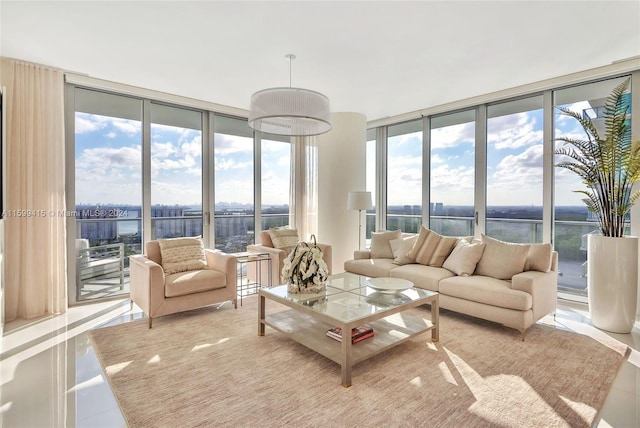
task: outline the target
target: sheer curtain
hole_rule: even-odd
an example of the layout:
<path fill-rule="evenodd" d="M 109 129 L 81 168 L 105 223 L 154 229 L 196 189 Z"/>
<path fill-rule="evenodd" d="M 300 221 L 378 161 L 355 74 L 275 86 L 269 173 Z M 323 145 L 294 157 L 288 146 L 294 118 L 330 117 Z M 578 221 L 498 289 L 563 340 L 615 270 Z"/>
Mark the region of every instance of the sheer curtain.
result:
<path fill-rule="evenodd" d="M 317 234 L 318 225 L 317 216 L 318 201 L 317 192 L 317 171 L 318 157 L 317 136 L 310 137 L 292 137 L 293 145 L 295 152 L 295 160 L 292 164 L 294 169 L 291 175 L 294 185 L 292 188 L 296 190 L 291 193 L 291 199 L 290 203 L 293 208 L 289 212 L 295 216 L 294 220 L 290 219 L 290 224 L 295 226 L 298 229 L 300 238 L 305 240 L 309 239 L 312 234 Z"/>
<path fill-rule="evenodd" d="M 18 318 L 33 318 L 48 314 L 65 312 L 67 306 L 66 292 L 65 167 L 64 118 L 63 100 L 64 76 L 62 71 L 43 66 L 10 59 L 2 58 L 2 83 L 6 88 L 6 172 L 5 259 L 5 322 Z"/>

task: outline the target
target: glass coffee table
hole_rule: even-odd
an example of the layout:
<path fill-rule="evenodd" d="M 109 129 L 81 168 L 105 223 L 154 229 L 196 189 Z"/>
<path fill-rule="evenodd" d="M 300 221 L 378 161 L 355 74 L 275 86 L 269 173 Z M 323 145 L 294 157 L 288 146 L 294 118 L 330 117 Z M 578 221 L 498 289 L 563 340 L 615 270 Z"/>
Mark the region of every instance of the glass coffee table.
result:
<path fill-rule="evenodd" d="M 285 285 L 259 290 L 259 303 L 258 336 L 265 336 L 265 325 L 270 327 L 286 335 L 290 338 L 337 363 L 341 366 L 342 386 L 349 387 L 351 383 L 353 365 L 391 348 L 421 333 L 431 331 L 431 340 L 436 343 L 439 339 L 439 293 L 412 287 L 404 290 L 399 287 L 392 291 L 370 286 L 369 278 L 351 273 L 342 273 L 328 277 L 326 291 L 318 294 L 289 294 Z M 363 324 L 373 327 L 375 336 L 353 344 L 348 340 L 337 341 L 326 335 L 327 330 L 339 326 L 345 333 Z M 431 319 L 427 320 L 406 312 L 407 310 L 424 304 L 431 304 Z M 290 309 L 267 315 L 265 311 L 267 299 L 286 306 Z"/>

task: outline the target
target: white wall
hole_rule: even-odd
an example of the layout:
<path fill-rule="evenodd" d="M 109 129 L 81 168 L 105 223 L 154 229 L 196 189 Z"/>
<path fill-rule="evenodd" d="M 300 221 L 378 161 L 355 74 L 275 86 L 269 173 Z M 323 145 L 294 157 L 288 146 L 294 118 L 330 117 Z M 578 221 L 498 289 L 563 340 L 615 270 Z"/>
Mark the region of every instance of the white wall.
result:
<path fill-rule="evenodd" d="M 333 273 L 343 272 L 344 261 L 353 258 L 353 251 L 358 249 L 358 211 L 347 211 L 347 199 L 349 191 L 365 191 L 366 157 L 366 117 L 359 113 L 340 112 L 331 114 L 332 130 L 328 133 L 320 136 L 318 142 L 318 240 L 323 243 L 332 244 L 332 257 Z"/>

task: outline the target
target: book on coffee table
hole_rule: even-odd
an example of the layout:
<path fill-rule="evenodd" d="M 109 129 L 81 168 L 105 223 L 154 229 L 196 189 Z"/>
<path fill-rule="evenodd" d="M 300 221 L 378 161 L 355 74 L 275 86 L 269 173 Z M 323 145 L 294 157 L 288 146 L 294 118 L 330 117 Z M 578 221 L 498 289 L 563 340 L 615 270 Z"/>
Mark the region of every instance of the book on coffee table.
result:
<path fill-rule="evenodd" d="M 374 331 L 372 327 L 368 325 L 363 325 L 352 329 L 351 336 L 352 343 L 356 343 L 363 340 L 374 336 Z M 341 342 L 342 340 L 342 329 L 339 327 L 335 327 L 328 330 L 326 334 L 329 337 Z"/>

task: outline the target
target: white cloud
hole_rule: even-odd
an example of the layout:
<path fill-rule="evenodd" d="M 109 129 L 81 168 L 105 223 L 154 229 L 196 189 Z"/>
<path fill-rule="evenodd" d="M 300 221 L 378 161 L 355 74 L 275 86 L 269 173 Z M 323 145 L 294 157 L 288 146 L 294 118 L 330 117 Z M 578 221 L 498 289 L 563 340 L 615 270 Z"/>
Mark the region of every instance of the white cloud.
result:
<path fill-rule="evenodd" d="M 229 157 L 223 157 L 219 156 L 215 158 L 215 171 L 221 171 L 237 169 L 249 168 L 253 168 L 253 162 L 249 161 L 239 162 Z"/>
<path fill-rule="evenodd" d="M 525 112 L 489 119 L 487 138 L 489 145 L 493 144 L 496 149 L 513 149 L 541 143 L 543 135 L 542 130 L 535 130 L 536 124 L 535 118 Z"/>
<path fill-rule="evenodd" d="M 81 154 L 76 161 L 76 169 L 82 169 L 89 170 L 98 168 L 106 171 L 112 168 L 117 169 L 141 169 L 141 150 L 140 146 L 125 146 L 127 147 L 114 148 L 104 147 L 85 149 Z"/>
<path fill-rule="evenodd" d="M 475 122 L 463 123 L 465 124 L 454 125 L 433 129 L 431 132 L 431 145 L 432 149 L 441 149 L 455 147 L 464 144 L 474 144 L 475 140 Z"/>
<path fill-rule="evenodd" d="M 111 118 L 111 125 L 115 127 L 115 128 L 129 136 L 135 135 L 141 132 L 141 121 L 130 120 L 117 118 Z"/>
<path fill-rule="evenodd" d="M 501 189 L 515 191 L 533 187 L 538 188 L 542 193 L 543 167 L 543 146 L 540 144 L 528 148 L 523 152 L 519 154 L 506 156 L 499 162 L 494 173 L 490 175 L 489 182 L 489 187 L 494 190 Z"/>
<path fill-rule="evenodd" d="M 214 150 L 216 154 L 225 154 L 242 152 L 247 153 L 253 153 L 253 138 L 242 137 L 224 134 L 220 134 L 216 133 L 214 137 Z"/>
<path fill-rule="evenodd" d="M 158 142 L 151 142 L 151 150 L 152 158 L 161 159 L 166 158 L 173 154 L 177 151 L 172 142 L 164 142 L 166 143 Z"/>
<path fill-rule="evenodd" d="M 446 160 L 439 155 L 437 154 L 432 154 L 431 159 L 431 163 L 432 167 L 435 165 L 442 164 L 446 163 Z"/>
<path fill-rule="evenodd" d="M 97 131 L 102 129 L 106 127 L 106 121 L 104 118 L 94 115 L 87 114 L 83 113 L 76 113 L 75 120 L 75 134 L 83 134 Z"/>

